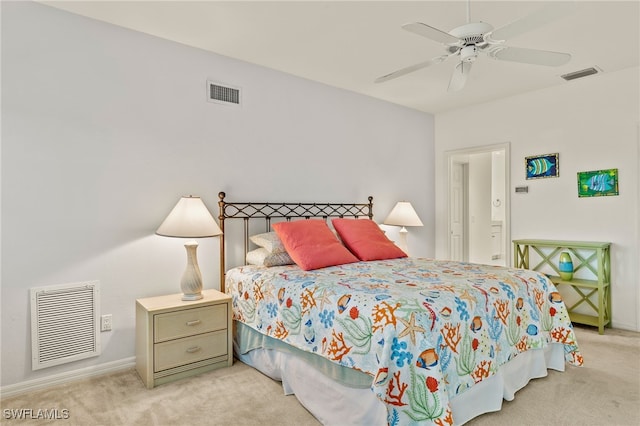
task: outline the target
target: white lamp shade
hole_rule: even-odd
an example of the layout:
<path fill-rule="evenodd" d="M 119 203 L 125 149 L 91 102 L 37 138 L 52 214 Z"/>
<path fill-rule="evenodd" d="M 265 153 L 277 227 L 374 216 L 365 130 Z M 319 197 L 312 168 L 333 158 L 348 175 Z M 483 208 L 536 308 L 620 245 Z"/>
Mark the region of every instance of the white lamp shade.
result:
<path fill-rule="evenodd" d="M 399 226 L 424 226 L 410 202 L 402 201 L 396 204 L 383 223 L 386 225 Z"/>
<path fill-rule="evenodd" d="M 200 197 L 188 196 L 190 197 L 182 197 L 164 221 L 157 230 L 156 234 L 163 236 L 173 237 L 194 238 L 214 237 L 222 234 L 221 230 L 209 211 L 202 201 Z"/>

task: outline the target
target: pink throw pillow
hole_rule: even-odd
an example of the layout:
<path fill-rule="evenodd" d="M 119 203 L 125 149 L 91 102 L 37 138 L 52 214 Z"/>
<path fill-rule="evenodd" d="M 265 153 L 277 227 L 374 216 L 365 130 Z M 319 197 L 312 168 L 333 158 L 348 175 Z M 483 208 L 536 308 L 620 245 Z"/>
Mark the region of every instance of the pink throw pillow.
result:
<path fill-rule="evenodd" d="M 359 260 L 341 244 L 323 220 L 306 219 L 296 221 L 275 223 L 271 226 L 280 238 L 292 260 L 303 270 L 310 270 L 337 265 L 356 262 Z"/>
<path fill-rule="evenodd" d="M 390 240 L 386 237 L 376 223 L 368 219 L 349 219 L 337 218 L 332 220 L 332 224 L 337 231 L 342 241 L 349 249 L 353 253 L 362 261 L 379 260 L 407 257 L 405 253 Z"/>

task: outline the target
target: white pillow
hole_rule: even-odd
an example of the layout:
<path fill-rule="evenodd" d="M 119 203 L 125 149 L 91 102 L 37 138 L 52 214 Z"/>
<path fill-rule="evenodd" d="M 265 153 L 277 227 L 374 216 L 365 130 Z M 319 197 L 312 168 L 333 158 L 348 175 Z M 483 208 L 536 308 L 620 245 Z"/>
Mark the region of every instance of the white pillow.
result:
<path fill-rule="evenodd" d="M 286 250 L 282 242 L 278 236 L 275 232 L 269 232 L 250 236 L 249 238 L 252 242 L 260 247 L 264 248 L 270 253 L 286 253 Z"/>
<path fill-rule="evenodd" d="M 271 267 L 272 266 L 280 266 L 294 264 L 294 262 L 291 258 L 286 252 L 276 253 L 270 253 L 267 249 L 263 248 L 259 248 L 248 252 L 246 258 L 246 263 L 252 265 Z"/>

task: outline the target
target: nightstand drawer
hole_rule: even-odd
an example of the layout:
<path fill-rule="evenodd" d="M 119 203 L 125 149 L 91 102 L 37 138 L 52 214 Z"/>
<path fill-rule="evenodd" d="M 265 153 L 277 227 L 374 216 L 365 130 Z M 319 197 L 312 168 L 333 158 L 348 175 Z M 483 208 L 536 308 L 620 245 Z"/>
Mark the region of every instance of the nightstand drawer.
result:
<path fill-rule="evenodd" d="M 227 327 L 227 304 L 215 305 L 154 315 L 154 342 L 157 343 L 173 339 L 195 335 L 223 329 Z"/>
<path fill-rule="evenodd" d="M 155 345 L 154 356 L 154 373 L 171 368 L 203 360 L 228 354 L 227 343 L 227 329 L 218 331 L 157 344 Z"/>

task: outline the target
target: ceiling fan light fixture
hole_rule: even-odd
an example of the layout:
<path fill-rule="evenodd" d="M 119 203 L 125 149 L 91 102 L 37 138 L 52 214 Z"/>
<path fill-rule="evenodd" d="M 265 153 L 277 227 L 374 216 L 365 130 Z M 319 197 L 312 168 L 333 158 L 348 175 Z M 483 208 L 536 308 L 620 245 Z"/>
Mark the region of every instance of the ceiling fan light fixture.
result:
<path fill-rule="evenodd" d="M 575 80 L 576 79 L 585 77 L 596 74 L 602 72 L 602 69 L 596 66 L 595 66 L 561 75 L 560 77 L 567 81 Z"/>
<path fill-rule="evenodd" d="M 465 62 L 472 62 L 476 60 L 478 55 L 478 50 L 476 46 L 474 45 L 469 45 L 461 49 L 460 54 L 461 60 Z"/>

